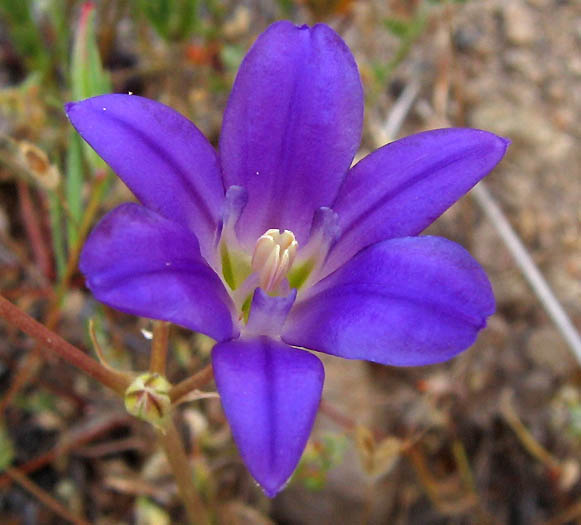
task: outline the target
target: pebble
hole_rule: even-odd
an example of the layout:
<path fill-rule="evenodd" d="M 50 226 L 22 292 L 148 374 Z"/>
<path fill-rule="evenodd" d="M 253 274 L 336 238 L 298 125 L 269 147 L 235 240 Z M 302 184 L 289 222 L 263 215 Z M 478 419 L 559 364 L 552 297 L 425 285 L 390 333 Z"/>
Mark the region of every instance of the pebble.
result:
<path fill-rule="evenodd" d="M 515 0 L 511 0 L 510 2 L 506 2 L 503 8 L 503 17 L 505 25 L 505 30 L 509 43 L 516 45 L 526 45 L 530 44 L 534 41 L 537 34 L 534 21 L 528 9 L 519 1 Z"/>

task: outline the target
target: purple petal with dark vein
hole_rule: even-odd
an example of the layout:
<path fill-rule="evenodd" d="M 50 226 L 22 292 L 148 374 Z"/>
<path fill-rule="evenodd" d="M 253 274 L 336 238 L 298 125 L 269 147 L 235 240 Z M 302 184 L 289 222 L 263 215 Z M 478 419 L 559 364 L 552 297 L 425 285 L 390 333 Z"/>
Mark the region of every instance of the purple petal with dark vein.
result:
<path fill-rule="evenodd" d="M 390 365 L 411 366 L 430 364 L 447 360 L 468 347 L 475 341 L 477 334 L 486 324 L 486 318 L 494 313 L 494 298 L 490 284 L 483 270 L 464 248 L 446 239 L 435 237 L 408 237 L 380 242 L 362 251 L 341 268 L 314 286 L 306 298 L 297 300 L 287 319 L 282 336 L 284 342 L 347 358 L 362 359 Z"/>
<path fill-rule="evenodd" d="M 203 254 L 207 255 L 214 239 L 217 222 L 220 216 L 224 192 L 216 152 L 193 123 L 169 107 L 155 101 L 132 95 L 113 94 L 99 96 L 66 105 L 67 114 L 73 125 L 81 135 L 123 180 L 143 204 L 150 209 L 192 230 L 199 239 Z"/>
<path fill-rule="evenodd" d="M 94 229 L 85 244 L 80 259 L 80 268 L 87 280 L 87 285 L 98 300 L 114 308 L 130 314 L 168 321 L 208 335 L 217 340 L 224 340 L 238 334 L 232 323 L 231 301 L 221 281 L 200 255 L 197 239 L 192 233 L 176 223 L 168 220 L 138 204 L 129 203 L 120 206 L 107 214 Z"/>
<path fill-rule="evenodd" d="M 285 20 L 274 24 L 261 35 L 252 47 L 240 67 L 224 117 L 220 146 L 221 159 L 226 186 L 239 185 L 248 189 L 249 201 L 238 224 L 238 236 L 251 248 L 258 237 L 271 228 L 289 229 L 294 232 L 300 244 L 306 241 L 315 209 L 331 203 L 359 145 L 363 113 L 363 94 L 357 67 L 348 47 L 332 29 L 324 25 L 298 27 Z"/>
<path fill-rule="evenodd" d="M 506 152 L 509 141 L 488 132 L 473 129 L 451 128 L 419 133 L 391 143 L 377 150 L 363 159 L 350 170 L 332 208 L 338 214 L 341 236 L 333 248 L 326 265 L 326 273 L 333 271 L 364 247 L 386 239 L 417 235 L 494 168 Z"/>
<path fill-rule="evenodd" d="M 324 379 L 324 369 L 318 358 L 304 351 L 295 349 L 266 337 L 256 339 L 232 341 L 219 344 L 212 350 L 212 361 L 216 383 L 224 410 L 240 453 L 251 474 L 269 497 L 274 497 L 284 486 L 295 469 L 307 442 L 319 405 Z"/>

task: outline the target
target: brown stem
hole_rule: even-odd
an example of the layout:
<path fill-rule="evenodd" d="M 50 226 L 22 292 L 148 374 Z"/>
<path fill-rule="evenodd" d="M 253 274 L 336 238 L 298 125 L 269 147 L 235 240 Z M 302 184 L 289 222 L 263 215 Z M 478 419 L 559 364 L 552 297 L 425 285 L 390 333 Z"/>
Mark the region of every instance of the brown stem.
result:
<path fill-rule="evenodd" d="M 173 404 L 177 404 L 181 399 L 192 391 L 200 388 L 210 382 L 213 378 L 213 372 L 212 365 L 208 364 L 194 375 L 187 378 L 175 385 L 170 390 L 170 398 Z"/>
<path fill-rule="evenodd" d="M 191 525 L 210 525 L 210 520 L 209 515 L 207 510 L 199 496 L 193 480 L 193 473 L 189 463 L 189 459 L 186 453 L 180 436 L 171 417 L 168 417 L 164 432 L 160 431 L 157 432 L 159 442 L 164 452 L 175 478 L 179 493 L 182 499 Z"/>
<path fill-rule="evenodd" d="M 169 339 L 170 323 L 163 321 L 154 321 L 153 328 L 152 350 L 150 364 L 150 372 L 159 374 L 163 376 L 165 375 L 166 369 L 167 356 Z"/>
<path fill-rule="evenodd" d="M 49 508 L 62 519 L 77 525 L 90 525 L 89 522 L 80 517 L 76 516 L 69 511 L 64 506 L 31 480 L 25 475 L 17 469 L 13 468 L 9 468 L 4 472 L 22 487 L 29 492 L 42 503 Z"/>
<path fill-rule="evenodd" d="M 31 317 L 19 308 L 0 296 L 0 317 L 35 339 L 44 347 L 52 351 L 72 365 L 78 368 L 85 373 L 122 396 L 130 382 L 126 375 L 107 369 L 95 360 Z"/>

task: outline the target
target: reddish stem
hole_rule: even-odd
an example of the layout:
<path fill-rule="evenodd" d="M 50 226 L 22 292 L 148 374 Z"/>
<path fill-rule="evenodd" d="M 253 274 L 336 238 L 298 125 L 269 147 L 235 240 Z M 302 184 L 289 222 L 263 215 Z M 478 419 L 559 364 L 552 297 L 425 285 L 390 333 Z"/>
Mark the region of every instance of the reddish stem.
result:
<path fill-rule="evenodd" d="M 192 391 L 200 388 L 210 382 L 213 378 L 213 370 L 211 364 L 209 364 L 192 376 L 189 377 L 172 387 L 170 391 L 170 397 L 173 404 L 177 404 L 185 396 Z"/>
<path fill-rule="evenodd" d="M 26 182 L 20 181 L 18 185 L 20 212 L 37 266 L 41 272 L 45 277 L 49 277 L 52 273 L 52 262 L 50 254 L 47 248 L 45 240 L 33 201 L 30 189 Z"/>
<path fill-rule="evenodd" d="M 79 256 L 85 239 L 91 224 L 97 212 L 102 193 L 107 183 L 107 177 L 105 173 L 97 172 L 93 180 L 91 191 L 91 197 L 79 229 L 78 239 L 71 251 L 65 271 L 50 302 L 45 324 L 50 331 L 55 328 L 61 315 L 60 306 L 72 277 L 76 269 Z M 0 401 L 0 414 L 2 414 L 17 392 L 34 377 L 43 363 L 38 343 L 24 359 L 23 365 L 11 383 L 7 391 Z"/>
<path fill-rule="evenodd" d="M 106 368 L 95 360 L 31 317 L 0 295 L 0 317 L 35 339 L 46 349 L 53 351 L 60 357 L 120 395 L 123 395 L 130 382 L 127 376 Z"/>
<path fill-rule="evenodd" d="M 163 321 L 154 321 L 153 330 L 153 336 L 150 365 L 150 372 L 159 374 L 164 376 L 166 372 L 166 365 L 169 340 L 170 323 Z"/>

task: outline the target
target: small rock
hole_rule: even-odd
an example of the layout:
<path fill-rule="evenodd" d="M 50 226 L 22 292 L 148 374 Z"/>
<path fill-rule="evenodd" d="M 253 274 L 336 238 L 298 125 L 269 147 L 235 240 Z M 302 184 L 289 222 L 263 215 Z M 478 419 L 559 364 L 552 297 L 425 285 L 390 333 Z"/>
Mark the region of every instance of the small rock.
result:
<path fill-rule="evenodd" d="M 251 13 L 248 7 L 244 6 L 237 6 L 232 17 L 224 23 L 222 30 L 225 37 L 229 39 L 233 39 L 238 38 L 248 33 L 251 21 Z"/>
<path fill-rule="evenodd" d="M 514 0 L 506 2 L 503 9 L 503 13 L 506 35 L 510 43 L 517 45 L 526 45 L 533 42 L 537 33 L 533 19 L 529 11 L 525 5 L 518 1 Z"/>
<path fill-rule="evenodd" d="M 565 376 L 576 368 L 576 364 L 571 355 L 565 342 L 560 334 L 551 326 L 544 326 L 534 331 L 528 342 L 527 348 L 528 354 L 538 367 L 551 369 L 557 376 Z"/>
<path fill-rule="evenodd" d="M 519 104 L 499 99 L 490 99 L 488 103 L 477 108 L 470 116 L 471 125 L 478 128 L 490 130 L 500 135 L 508 137 L 514 141 L 520 141 L 525 145 L 541 148 L 545 156 L 554 160 L 559 160 L 565 158 L 575 146 L 575 142 L 571 136 L 558 130 L 553 127 L 549 116 L 545 115 L 542 107 L 524 107 Z"/>

